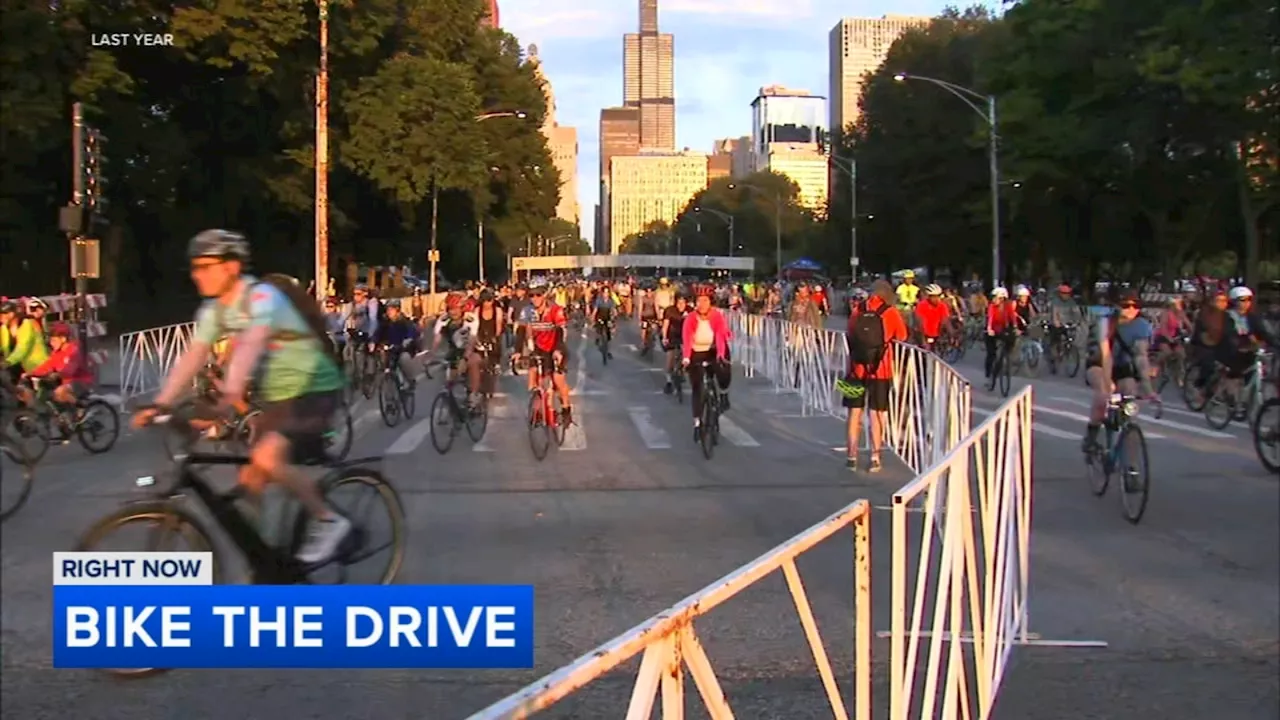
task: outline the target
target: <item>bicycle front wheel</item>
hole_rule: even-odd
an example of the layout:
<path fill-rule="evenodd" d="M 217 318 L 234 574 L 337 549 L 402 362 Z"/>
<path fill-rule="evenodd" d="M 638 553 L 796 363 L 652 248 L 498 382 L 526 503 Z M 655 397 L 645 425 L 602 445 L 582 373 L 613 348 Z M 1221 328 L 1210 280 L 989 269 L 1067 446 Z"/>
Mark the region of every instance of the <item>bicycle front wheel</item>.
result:
<path fill-rule="evenodd" d="M 1079 349 L 1076 346 L 1072 345 L 1063 349 L 1061 363 L 1061 367 L 1065 375 L 1070 378 L 1074 378 L 1080 370 L 1081 358 Z"/>
<path fill-rule="evenodd" d="M 432 404 L 429 417 L 430 422 L 429 431 L 433 446 L 439 454 L 444 455 L 450 450 L 456 433 L 456 421 L 447 388 L 438 393 Z"/>
<path fill-rule="evenodd" d="M 1221 430 L 1227 427 L 1231 422 L 1236 413 L 1236 404 L 1235 399 L 1230 392 L 1222 388 L 1217 388 L 1205 403 L 1203 411 L 1206 422 L 1209 427 L 1216 430 Z"/>
<path fill-rule="evenodd" d="M 37 413 L 27 408 L 13 413 L 8 420 L 6 428 L 0 433 L 7 437 L 19 456 L 29 466 L 33 466 L 44 457 L 51 443 L 47 427 Z"/>
<path fill-rule="evenodd" d="M 544 400 L 540 392 L 535 392 L 530 395 L 528 414 L 527 418 L 530 447 L 535 458 L 540 461 L 545 458 L 550 448 L 552 431 L 549 425 L 549 420 L 546 416 Z"/>
<path fill-rule="evenodd" d="M 1011 386 L 1012 368 L 1012 364 L 1008 361 L 1010 360 L 1007 356 L 1002 359 L 1002 370 L 999 375 L 999 389 L 1002 396 L 1007 398 L 1009 394 Z"/>
<path fill-rule="evenodd" d="M 394 427 L 399 424 L 402 418 L 399 389 L 389 375 L 383 374 L 378 383 L 378 397 L 379 411 L 386 427 Z"/>
<path fill-rule="evenodd" d="M 76 551 L 121 550 L 106 541 L 127 528 L 136 528 L 142 531 L 143 550 L 150 552 L 213 552 L 213 584 L 221 583 L 221 562 L 218 550 L 210 534 L 191 512 L 167 502 L 158 500 L 149 502 L 126 505 L 99 520 L 82 535 L 75 547 Z M 166 672 L 168 668 L 105 668 L 101 671 L 119 678 L 136 679 Z"/>
<path fill-rule="evenodd" d="M 80 417 L 76 425 L 76 437 L 84 449 L 93 454 L 105 453 L 113 447 L 120 434 L 120 423 L 117 411 L 110 403 L 100 399 L 94 399 L 86 403 L 80 413 Z"/>
<path fill-rule="evenodd" d="M 33 469 L 19 453 L 20 451 L 6 444 L 0 444 L 0 521 L 6 520 L 24 506 L 33 488 L 34 478 Z M 5 442 L 0 438 L 0 443 Z"/>
<path fill-rule="evenodd" d="M 1120 476 L 1120 491 L 1122 507 L 1126 520 L 1133 524 L 1137 524 L 1143 516 L 1149 499 L 1149 471 L 1147 447 L 1143 432 L 1137 424 L 1129 423 L 1122 432 L 1118 440 L 1119 451 L 1117 465 Z"/>
<path fill-rule="evenodd" d="M 1280 472 L 1280 399 L 1271 399 L 1262 404 L 1254 419 L 1252 427 L 1252 434 L 1255 450 L 1262 465 L 1274 479 Z"/>

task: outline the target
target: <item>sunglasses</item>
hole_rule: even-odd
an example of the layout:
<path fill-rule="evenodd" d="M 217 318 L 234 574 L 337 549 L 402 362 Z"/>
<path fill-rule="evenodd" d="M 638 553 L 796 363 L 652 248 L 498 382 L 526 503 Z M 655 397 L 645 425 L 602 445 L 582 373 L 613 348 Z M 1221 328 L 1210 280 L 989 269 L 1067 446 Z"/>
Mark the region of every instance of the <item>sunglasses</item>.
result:
<path fill-rule="evenodd" d="M 1120 304 L 1120 309 L 1136 309 L 1139 307 L 1137 303 L 1127 302 Z"/>

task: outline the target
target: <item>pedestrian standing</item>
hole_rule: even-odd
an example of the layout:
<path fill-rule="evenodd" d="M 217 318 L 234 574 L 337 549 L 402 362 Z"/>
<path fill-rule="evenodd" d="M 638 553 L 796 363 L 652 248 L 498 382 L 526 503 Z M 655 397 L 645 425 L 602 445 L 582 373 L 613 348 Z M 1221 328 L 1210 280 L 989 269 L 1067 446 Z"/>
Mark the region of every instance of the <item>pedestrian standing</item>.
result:
<path fill-rule="evenodd" d="M 883 445 L 893 379 L 893 355 L 891 343 L 905 341 L 907 332 L 902 316 L 894 306 L 895 296 L 892 286 L 886 280 L 877 280 L 873 285 L 869 297 L 851 308 L 847 334 L 849 363 L 847 380 L 854 392 L 845 394 L 843 404 L 849 411 L 847 429 L 847 467 L 855 472 L 858 468 L 858 451 L 864 410 L 870 413 L 872 449 L 869 470 L 876 473 L 882 469 L 881 452 Z"/>

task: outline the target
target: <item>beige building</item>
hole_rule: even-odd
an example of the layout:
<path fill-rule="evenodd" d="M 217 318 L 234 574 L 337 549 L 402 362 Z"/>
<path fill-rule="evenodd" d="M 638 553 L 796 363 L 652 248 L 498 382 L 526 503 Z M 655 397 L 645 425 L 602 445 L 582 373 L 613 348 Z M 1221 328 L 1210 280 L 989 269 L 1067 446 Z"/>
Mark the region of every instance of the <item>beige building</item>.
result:
<path fill-rule="evenodd" d="M 798 186 L 798 198 L 800 205 L 820 214 L 825 214 L 827 208 L 829 183 L 827 155 L 811 146 L 798 144 L 793 145 L 775 143 L 770 146 L 769 154 L 765 160 L 765 169 L 785 176 Z"/>
<path fill-rule="evenodd" d="M 713 141 L 712 157 L 723 156 L 728 156 L 730 167 L 730 176 L 736 178 L 744 177 L 754 171 L 754 163 L 752 155 L 752 143 L 750 135 L 736 138 L 726 138 Z"/>
<path fill-rule="evenodd" d="M 786 176 L 799 187 L 799 204 L 817 213 L 825 213 L 828 195 L 827 156 L 827 135 L 824 125 L 827 114 L 826 99 L 803 90 L 776 86 L 761 87 L 752 105 L 753 117 L 753 133 L 750 139 L 753 171 L 770 171 Z"/>
<path fill-rule="evenodd" d="M 833 27 L 829 35 L 829 80 L 830 112 L 829 127 L 833 135 L 857 120 L 863 75 L 874 71 L 882 64 L 892 43 L 909 28 L 927 26 L 932 17 L 887 15 L 881 18 L 844 18 Z"/>
<path fill-rule="evenodd" d="M 611 164 L 609 217 L 610 253 L 618 253 L 626 236 L 642 231 L 650 222 L 658 221 L 672 223 L 694 195 L 707 187 L 708 158 L 706 154 L 685 151 L 684 153 L 652 154 L 613 157 Z"/>
<path fill-rule="evenodd" d="M 543 72 L 536 45 L 529 45 L 528 54 L 544 92 L 547 110 L 541 130 L 547 140 L 550 153 L 561 180 L 557 210 L 557 217 L 578 226 L 581 220 L 577 180 L 578 144 L 576 128 L 560 125 L 556 118 L 556 102 L 552 86 Z"/>
<path fill-rule="evenodd" d="M 674 52 L 673 35 L 658 32 L 657 0 L 639 0 L 639 32 L 624 34 L 624 106 L 638 108 L 640 113 L 640 139 L 642 149 L 648 151 L 670 152 L 675 149 Z"/>

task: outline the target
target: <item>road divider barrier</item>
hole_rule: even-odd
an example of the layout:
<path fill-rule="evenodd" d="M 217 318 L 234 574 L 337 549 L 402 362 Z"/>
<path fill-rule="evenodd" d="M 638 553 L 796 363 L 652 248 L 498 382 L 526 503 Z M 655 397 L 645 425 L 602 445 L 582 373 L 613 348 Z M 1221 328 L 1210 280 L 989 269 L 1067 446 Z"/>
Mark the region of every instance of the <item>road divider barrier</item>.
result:
<path fill-rule="evenodd" d="M 189 322 L 152 328 L 120 335 L 119 341 L 119 396 L 125 400 L 158 391 L 165 378 L 188 347 L 195 329 L 195 323 Z"/>

